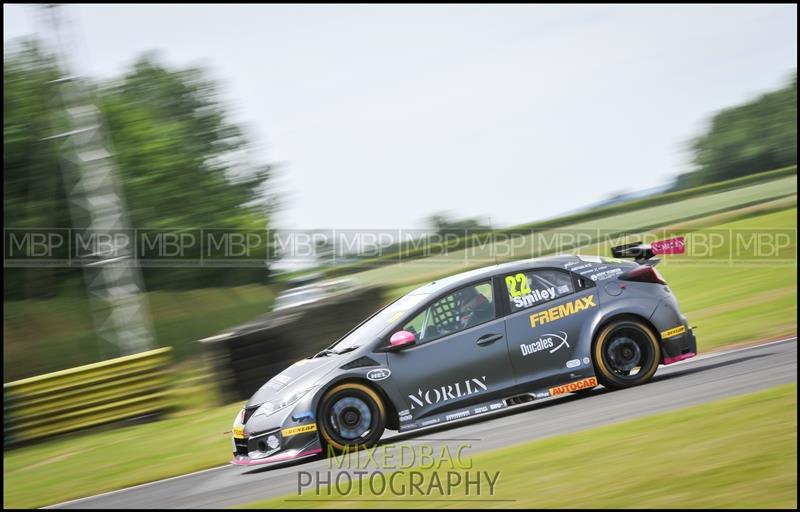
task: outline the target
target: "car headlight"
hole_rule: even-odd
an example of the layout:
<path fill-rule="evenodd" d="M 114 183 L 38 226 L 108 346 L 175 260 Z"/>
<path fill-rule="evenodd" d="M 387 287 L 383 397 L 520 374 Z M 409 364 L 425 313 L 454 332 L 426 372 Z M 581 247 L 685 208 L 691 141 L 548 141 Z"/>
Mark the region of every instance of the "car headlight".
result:
<path fill-rule="evenodd" d="M 308 388 L 298 391 L 287 396 L 286 397 L 263 403 L 256 411 L 253 416 L 267 416 L 272 414 L 293 404 L 317 386 L 313 386 Z"/>
<path fill-rule="evenodd" d="M 245 410 L 243 407 L 236 416 L 233 423 L 233 427 L 239 426 L 243 425 L 244 421 Z"/>

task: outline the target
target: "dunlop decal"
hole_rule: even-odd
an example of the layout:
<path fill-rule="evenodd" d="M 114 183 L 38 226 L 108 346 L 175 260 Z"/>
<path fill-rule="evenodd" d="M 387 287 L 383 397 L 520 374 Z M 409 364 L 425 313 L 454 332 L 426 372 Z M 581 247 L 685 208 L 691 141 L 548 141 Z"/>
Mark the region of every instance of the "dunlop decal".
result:
<path fill-rule="evenodd" d="M 662 339 L 670 338 L 684 333 L 686 330 L 684 326 L 679 326 L 674 328 L 661 332 Z"/>
<path fill-rule="evenodd" d="M 310 423 L 312 424 L 303 425 L 289 428 L 281 430 L 281 435 L 284 437 L 289 437 L 298 434 L 311 432 L 315 432 L 317 429 L 316 423 Z"/>

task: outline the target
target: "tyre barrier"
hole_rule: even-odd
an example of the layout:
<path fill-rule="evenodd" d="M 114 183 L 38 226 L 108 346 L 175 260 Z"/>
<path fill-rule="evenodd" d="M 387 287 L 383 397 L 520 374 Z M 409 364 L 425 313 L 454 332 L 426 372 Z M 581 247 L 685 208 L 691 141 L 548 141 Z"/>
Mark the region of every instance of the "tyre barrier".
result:
<path fill-rule="evenodd" d="M 247 399 L 271 378 L 298 360 L 308 357 L 327 347 L 377 310 L 385 303 L 383 287 L 365 287 L 326 298 L 309 305 L 293 308 L 289 311 L 272 313 L 228 330 L 226 333 L 199 340 L 214 374 L 222 404 Z"/>
<path fill-rule="evenodd" d="M 108 423 L 160 413 L 170 406 L 167 374 L 172 348 L 165 347 L 149 351 L 28 378 L 4 384 L 4 446 L 37 440 L 42 438 Z"/>

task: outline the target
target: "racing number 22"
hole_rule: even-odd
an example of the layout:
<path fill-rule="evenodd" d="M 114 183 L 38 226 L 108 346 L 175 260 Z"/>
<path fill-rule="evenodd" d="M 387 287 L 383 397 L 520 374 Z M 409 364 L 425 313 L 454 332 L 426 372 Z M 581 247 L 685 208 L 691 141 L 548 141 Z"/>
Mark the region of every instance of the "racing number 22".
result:
<path fill-rule="evenodd" d="M 528 283 L 527 277 L 523 273 L 519 273 L 513 276 L 506 276 L 505 280 L 511 296 L 516 297 L 531 293 L 531 289 Z M 517 289 L 517 284 L 519 284 L 519 289 Z"/>

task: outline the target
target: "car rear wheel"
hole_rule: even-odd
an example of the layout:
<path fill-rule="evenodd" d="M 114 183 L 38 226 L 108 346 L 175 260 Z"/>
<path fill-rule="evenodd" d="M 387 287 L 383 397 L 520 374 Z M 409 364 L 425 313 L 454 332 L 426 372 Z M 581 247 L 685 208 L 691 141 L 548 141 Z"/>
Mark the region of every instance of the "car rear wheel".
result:
<path fill-rule="evenodd" d="M 323 441 L 337 453 L 346 450 L 371 448 L 378 442 L 386 426 L 386 409 L 381 399 L 375 391 L 366 385 L 355 383 L 346 383 L 334 387 L 325 393 L 320 403 L 319 428 Z"/>
<path fill-rule="evenodd" d="M 625 388 L 642 384 L 650 380 L 656 372 L 659 362 L 660 350 L 657 337 L 650 327 L 640 321 L 631 319 L 614 320 L 599 332 L 595 341 L 593 352 L 593 359 L 598 380 L 606 387 L 614 389 Z"/>

